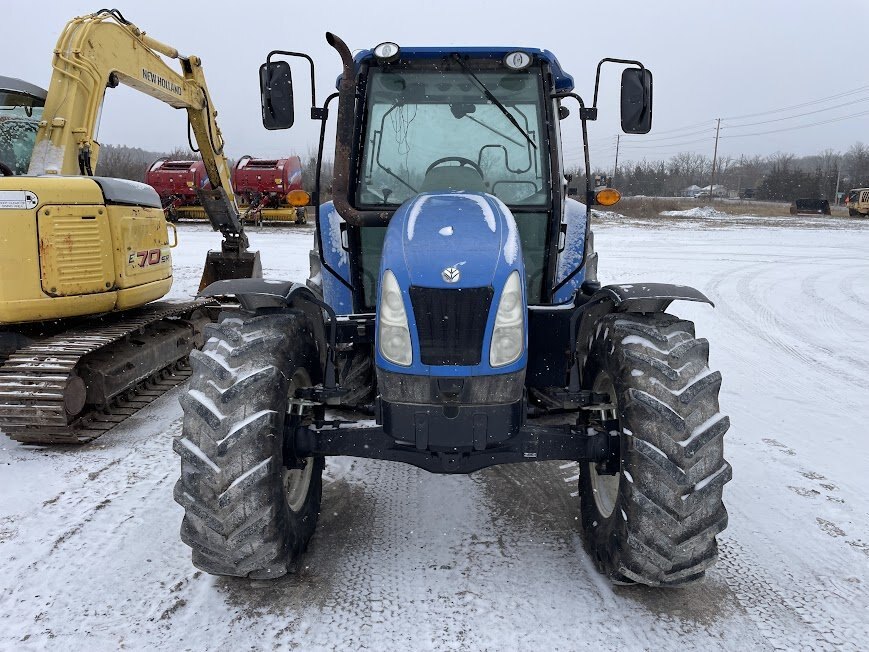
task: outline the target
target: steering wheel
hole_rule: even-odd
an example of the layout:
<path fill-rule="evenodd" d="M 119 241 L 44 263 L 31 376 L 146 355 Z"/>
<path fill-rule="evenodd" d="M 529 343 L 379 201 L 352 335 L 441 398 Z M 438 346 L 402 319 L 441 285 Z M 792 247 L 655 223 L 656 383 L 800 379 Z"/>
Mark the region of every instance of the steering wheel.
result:
<path fill-rule="evenodd" d="M 11 167 L 1 161 L 0 162 L 0 172 L 4 176 L 14 176 L 14 172 Z"/>
<path fill-rule="evenodd" d="M 427 167 L 426 174 L 436 167 L 448 162 L 459 162 L 459 167 L 466 166 L 470 167 L 473 169 L 479 174 L 481 178 L 485 178 L 482 168 L 475 162 L 467 158 L 456 156 L 448 156 L 436 160 Z"/>

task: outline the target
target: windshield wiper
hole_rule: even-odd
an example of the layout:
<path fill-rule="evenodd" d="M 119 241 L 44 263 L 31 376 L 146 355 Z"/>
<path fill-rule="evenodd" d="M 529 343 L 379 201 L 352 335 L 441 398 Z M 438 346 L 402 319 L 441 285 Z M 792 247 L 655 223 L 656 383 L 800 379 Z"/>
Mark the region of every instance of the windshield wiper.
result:
<path fill-rule="evenodd" d="M 468 114 L 463 117 L 465 117 L 510 142 L 520 147 L 523 145 L 520 141 L 505 134 L 499 130 L 474 117 Z"/>
<path fill-rule="evenodd" d="M 537 149 L 537 145 L 527 132 L 525 131 L 514 117 L 506 108 L 482 82 L 473 72 L 467 64 L 458 53 L 454 53 L 453 57 L 467 75 L 475 81 L 483 92 L 488 100 L 498 107 L 503 114 L 511 123 L 525 138 L 531 146 Z"/>

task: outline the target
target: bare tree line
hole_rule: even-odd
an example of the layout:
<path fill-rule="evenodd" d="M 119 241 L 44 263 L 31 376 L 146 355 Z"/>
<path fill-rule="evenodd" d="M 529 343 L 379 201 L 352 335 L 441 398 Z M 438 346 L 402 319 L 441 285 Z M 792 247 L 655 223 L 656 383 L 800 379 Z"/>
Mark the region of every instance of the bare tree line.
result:
<path fill-rule="evenodd" d="M 858 141 L 843 154 L 829 149 L 815 155 L 799 157 L 786 153 L 777 153 L 770 156 L 744 155 L 737 157 L 721 157 L 716 162 L 715 183 L 733 191 L 754 189 L 756 198 L 790 200 L 798 196 L 825 198 L 834 202 L 837 185 L 840 193 L 855 187 L 869 187 L 869 147 Z M 613 178 L 613 184 L 626 195 L 679 196 L 685 188 L 692 186 L 709 186 L 711 179 L 712 157 L 684 151 L 666 160 L 630 162 L 619 166 L 616 170 L 596 170 L 595 174 Z M 96 174 L 143 182 L 148 168 L 159 158 L 191 160 L 199 156 L 186 148 L 179 148 L 167 153 L 155 152 L 119 145 L 102 145 Z M 316 152 L 312 147 L 302 156 L 304 189 L 312 194 L 315 185 Z M 328 159 L 323 162 L 321 173 L 322 202 L 331 197 L 332 161 Z M 582 187 L 582 170 L 575 170 L 572 185 Z"/>
<path fill-rule="evenodd" d="M 180 160 L 198 160 L 198 155 L 186 148 L 177 148 L 170 152 L 154 152 L 122 145 L 100 145 L 96 175 L 144 182 L 146 173 L 150 166 L 158 159 L 165 158 Z"/>
<path fill-rule="evenodd" d="M 830 149 L 814 155 L 800 157 L 786 153 L 777 153 L 770 156 L 744 155 L 738 157 L 720 157 L 716 162 L 715 183 L 733 191 L 754 189 L 759 199 L 792 199 L 797 196 L 825 198 L 834 202 L 837 184 L 840 193 L 855 187 L 869 187 L 869 147 L 858 141 L 843 154 Z M 705 155 L 684 151 L 666 160 L 644 160 L 625 163 L 614 170 L 596 170 L 595 174 L 613 178 L 613 185 L 626 195 L 677 196 L 685 189 L 693 185 L 704 187 L 711 184 L 712 158 Z M 581 185 L 582 170 L 576 170 L 573 185 Z"/>

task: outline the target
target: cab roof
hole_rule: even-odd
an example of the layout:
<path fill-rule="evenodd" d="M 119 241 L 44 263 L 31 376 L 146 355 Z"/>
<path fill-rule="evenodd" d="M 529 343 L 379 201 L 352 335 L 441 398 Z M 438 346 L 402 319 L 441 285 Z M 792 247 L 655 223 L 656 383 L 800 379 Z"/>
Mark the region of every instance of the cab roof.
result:
<path fill-rule="evenodd" d="M 5 92 L 12 92 L 30 96 L 35 99 L 40 100 L 44 102 L 47 96 L 47 91 L 40 87 L 17 78 L 0 76 L 0 91 Z"/>
<path fill-rule="evenodd" d="M 400 59 L 410 61 L 414 60 L 437 59 L 449 54 L 456 53 L 472 58 L 501 60 L 509 53 L 518 51 L 528 53 L 534 60 L 543 60 L 550 66 L 554 79 L 555 91 L 560 92 L 571 92 L 574 88 L 574 81 L 572 76 L 566 73 L 553 53 L 548 50 L 535 48 L 498 46 L 476 47 L 410 47 L 400 46 Z M 360 65 L 363 61 L 374 58 L 374 49 L 361 50 L 354 56 L 355 72 L 358 73 Z"/>

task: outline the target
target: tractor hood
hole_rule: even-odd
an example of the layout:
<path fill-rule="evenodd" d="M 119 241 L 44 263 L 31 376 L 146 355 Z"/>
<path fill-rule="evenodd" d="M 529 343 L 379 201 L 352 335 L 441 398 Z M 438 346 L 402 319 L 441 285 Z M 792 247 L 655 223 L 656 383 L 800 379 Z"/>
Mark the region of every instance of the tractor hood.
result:
<path fill-rule="evenodd" d="M 409 285 L 425 287 L 460 288 L 496 286 L 498 277 L 504 276 L 513 269 L 521 269 L 522 263 L 518 232 L 511 212 L 500 200 L 490 194 L 471 192 L 428 192 L 420 194 L 404 203 L 395 213 L 390 223 L 384 245 L 382 267 L 393 271 Z"/>

